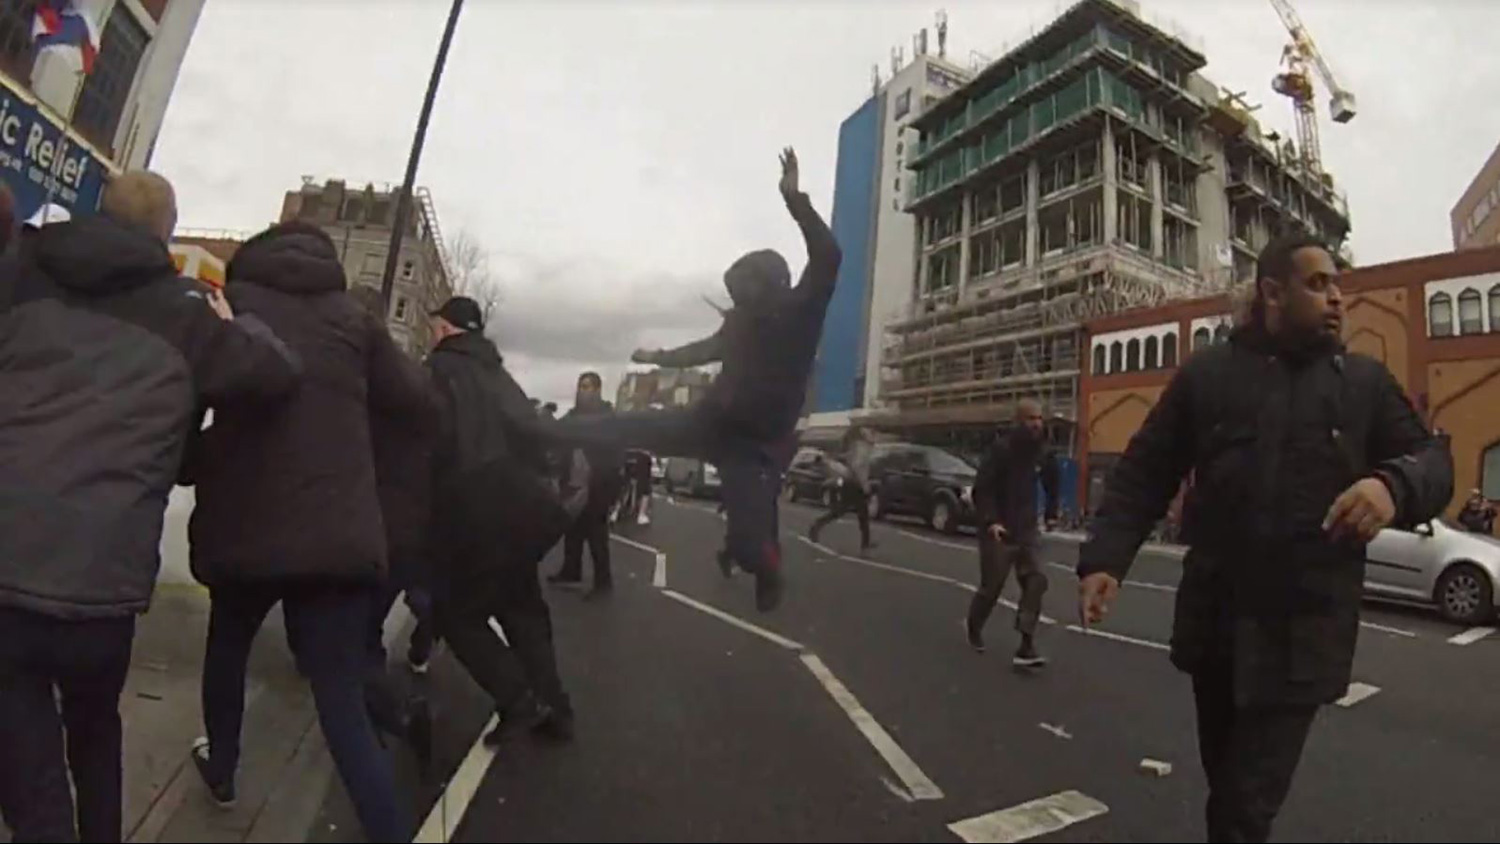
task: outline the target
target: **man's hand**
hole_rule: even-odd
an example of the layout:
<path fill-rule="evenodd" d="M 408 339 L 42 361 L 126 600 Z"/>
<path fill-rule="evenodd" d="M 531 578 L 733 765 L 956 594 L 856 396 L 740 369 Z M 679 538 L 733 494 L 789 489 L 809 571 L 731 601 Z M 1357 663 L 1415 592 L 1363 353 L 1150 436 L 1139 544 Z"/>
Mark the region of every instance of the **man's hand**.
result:
<path fill-rule="evenodd" d="M 1380 530 L 1390 525 L 1395 516 L 1395 505 L 1389 489 L 1381 479 L 1371 477 L 1357 481 L 1338 497 L 1328 511 L 1322 527 L 1335 540 L 1352 536 L 1362 543 L 1367 543 L 1374 539 Z"/>
<path fill-rule="evenodd" d="M 1085 576 L 1080 582 L 1079 610 L 1081 623 L 1086 627 L 1102 622 L 1108 614 L 1110 606 L 1118 594 L 1120 587 L 1120 581 L 1108 573 L 1100 572 Z"/>
<path fill-rule="evenodd" d="M 996 542 L 1002 542 L 1009 532 L 1001 525 L 996 523 L 988 526 L 987 531 L 990 538 Z"/>
<path fill-rule="evenodd" d="M 206 295 L 209 304 L 216 314 L 224 321 L 232 321 L 234 318 L 234 313 L 222 290 L 216 289 L 212 289 Z"/>
<path fill-rule="evenodd" d="M 799 192 L 799 168 L 797 156 L 793 148 L 787 147 L 782 152 L 780 158 L 782 172 L 779 185 L 780 192 L 785 197 L 790 197 Z"/>
<path fill-rule="evenodd" d="M 656 364 L 659 359 L 661 354 L 660 350 L 653 350 L 642 348 L 636 350 L 631 357 L 631 362 L 639 364 L 652 365 Z"/>

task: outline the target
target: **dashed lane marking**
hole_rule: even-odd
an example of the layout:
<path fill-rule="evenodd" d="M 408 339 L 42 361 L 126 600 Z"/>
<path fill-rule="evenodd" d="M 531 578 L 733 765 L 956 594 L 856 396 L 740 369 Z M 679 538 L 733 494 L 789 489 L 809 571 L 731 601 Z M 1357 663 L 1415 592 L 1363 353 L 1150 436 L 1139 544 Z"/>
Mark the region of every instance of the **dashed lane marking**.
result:
<path fill-rule="evenodd" d="M 1126 579 L 1121 586 L 1150 590 L 1166 593 L 1175 593 L 1177 588 L 1169 585 L 1138 581 Z M 1049 560 L 1048 567 L 1076 574 L 1075 567 Z"/>
<path fill-rule="evenodd" d="M 900 780 L 913 800 L 941 800 L 944 796 L 942 790 L 933 782 L 857 699 L 814 653 L 800 656 L 802 662 L 820 683 Z"/>
<path fill-rule="evenodd" d="M 1023 841 L 1055 832 L 1078 823 L 1108 813 L 1108 807 L 1103 803 L 1080 792 L 1070 790 L 1008 808 L 953 823 L 947 828 L 958 837 L 969 844 L 1005 844 Z"/>
<path fill-rule="evenodd" d="M 1090 637 L 1102 638 L 1123 643 L 1127 643 L 1162 651 L 1170 652 L 1170 646 L 1164 643 L 1134 637 L 1095 628 L 1085 628 L 1078 625 L 1068 625 L 1065 629 L 1069 631 Z"/>
<path fill-rule="evenodd" d="M 1359 626 L 1369 629 L 1388 634 L 1395 635 L 1407 638 L 1419 638 L 1418 634 L 1413 631 L 1372 622 L 1361 621 Z"/>
<path fill-rule="evenodd" d="M 896 529 L 896 532 L 903 535 L 929 544 L 968 552 L 972 552 L 976 550 L 974 546 L 938 539 L 908 530 L 902 529 Z"/>
<path fill-rule="evenodd" d="M 498 726 L 498 717 L 492 716 L 450 780 L 413 840 L 415 844 L 441 844 L 450 840 L 463 819 L 496 755 L 495 751 L 485 745 L 482 737 Z"/>
<path fill-rule="evenodd" d="M 670 589 L 662 589 L 661 594 L 678 602 L 746 631 L 786 649 L 794 651 L 804 651 L 807 649 L 802 644 L 744 620 L 717 608 L 694 599 Z"/>
<path fill-rule="evenodd" d="M 1497 628 L 1486 626 L 1484 627 L 1474 627 L 1446 639 L 1449 644 L 1464 646 L 1472 644 L 1490 636 L 1495 633 Z"/>
<path fill-rule="evenodd" d="M 1351 707 L 1375 695 L 1380 691 L 1379 687 L 1360 682 L 1354 682 L 1349 685 L 1344 696 L 1336 701 L 1336 705 L 1345 708 Z"/>
<path fill-rule="evenodd" d="M 626 537 L 612 534 L 611 538 L 633 548 L 654 556 L 654 566 L 652 580 L 652 587 L 659 589 L 667 588 L 667 555 L 659 549 Z"/>

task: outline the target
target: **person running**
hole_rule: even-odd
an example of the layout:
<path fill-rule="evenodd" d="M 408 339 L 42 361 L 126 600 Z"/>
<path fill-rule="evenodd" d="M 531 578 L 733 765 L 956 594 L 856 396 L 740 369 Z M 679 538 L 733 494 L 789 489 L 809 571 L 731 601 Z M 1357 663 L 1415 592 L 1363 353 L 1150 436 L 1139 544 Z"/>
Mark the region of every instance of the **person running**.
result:
<path fill-rule="evenodd" d="M 866 552 L 875 546 L 871 539 L 869 506 L 870 468 L 874 447 L 868 431 L 862 426 L 852 425 L 844 435 L 841 459 L 828 461 L 839 482 L 833 507 L 814 522 L 809 532 L 809 539 L 818 543 L 822 530 L 851 511 L 857 516 L 861 537 L 861 551 Z"/>
<path fill-rule="evenodd" d="M 828 303 L 834 291 L 841 254 L 836 239 L 800 188 L 797 154 L 788 147 L 781 156 L 780 192 L 807 245 L 808 263 L 795 287 L 786 260 L 772 249 L 757 250 L 740 257 L 725 272 L 724 281 L 733 305 L 723 313 L 723 325 L 711 336 L 673 350 L 638 350 L 631 359 L 637 363 L 682 369 L 721 361 L 722 369 L 702 400 L 686 408 L 559 421 L 551 434 L 565 442 L 606 442 L 624 448 L 644 448 L 658 455 L 707 459 L 719 468 L 726 514 L 726 543 L 732 561 L 755 576 L 757 609 L 769 612 L 779 604 L 783 587 L 777 503 L 782 474 L 796 448 L 795 429 L 804 403 L 807 382 L 818 347 Z"/>
<path fill-rule="evenodd" d="M 583 552 L 586 545 L 592 559 L 594 575 L 593 585 L 586 598 L 592 599 L 608 595 L 613 589 L 610 552 L 610 535 L 609 518 L 611 506 L 616 503 L 621 485 L 620 457 L 606 449 L 573 450 L 572 459 L 565 459 L 563 463 L 568 475 L 565 479 L 570 491 L 580 486 L 587 491 L 587 499 L 582 511 L 565 536 L 563 565 L 559 571 L 548 578 L 549 582 L 559 584 L 576 584 L 582 581 Z M 613 407 L 602 398 L 602 378 L 597 372 L 586 372 L 579 376 L 574 406 L 564 418 L 582 415 L 613 414 Z M 582 462 L 582 478 L 574 477 L 573 467 Z"/>
<path fill-rule="evenodd" d="M 210 589 L 211 608 L 201 690 L 205 737 L 194 746 L 193 761 L 216 803 L 235 802 L 248 663 L 253 643 L 271 608 L 281 604 L 288 641 L 299 669 L 308 680 L 328 748 L 367 836 L 374 841 L 404 840 L 414 828 L 365 706 L 370 663 L 369 632 L 387 576 L 389 557 L 372 447 L 370 412 L 420 419 L 435 410 L 421 370 L 409 367 L 382 323 L 351 298 L 335 244 L 322 229 L 300 221 L 274 225 L 243 243 L 227 266 L 226 292 L 234 306 L 269 323 L 302 358 L 308 372 L 297 394 L 270 412 L 230 406 L 216 413 L 212 426 L 202 434 L 192 468 L 197 494 L 188 530 L 193 574 Z"/>
<path fill-rule="evenodd" d="M 122 728 L 118 703 L 129 672 L 137 616 L 148 609 L 161 562 L 159 553 L 164 513 L 201 406 L 273 408 L 295 392 L 302 368 L 296 356 L 255 316 L 236 315 L 222 298 L 179 276 L 167 249 L 178 212 L 171 184 L 153 172 L 137 171 L 114 176 L 104 191 L 100 213 L 36 229 L 25 255 L 0 261 L 0 381 L 0 668 L 0 810 L 16 841 L 120 842 L 122 835 Z"/>
<path fill-rule="evenodd" d="M 1011 570 L 1015 570 L 1021 590 L 1015 625 L 1022 639 L 1012 661 L 1016 667 L 1039 668 L 1047 662 L 1035 648 L 1035 637 L 1048 581 L 1038 555 L 1038 521 L 1036 493 L 1039 482 L 1045 498 L 1045 521 L 1049 530 L 1057 523 L 1058 466 L 1054 455 L 1044 448 L 1044 423 L 1042 405 L 1032 398 L 1018 402 L 1014 427 L 1007 433 L 998 433 L 980 463 L 973 491 L 980 529 L 978 538 L 981 582 L 971 601 L 966 623 L 968 642 L 978 653 L 986 650 L 982 631 L 998 600 Z"/>

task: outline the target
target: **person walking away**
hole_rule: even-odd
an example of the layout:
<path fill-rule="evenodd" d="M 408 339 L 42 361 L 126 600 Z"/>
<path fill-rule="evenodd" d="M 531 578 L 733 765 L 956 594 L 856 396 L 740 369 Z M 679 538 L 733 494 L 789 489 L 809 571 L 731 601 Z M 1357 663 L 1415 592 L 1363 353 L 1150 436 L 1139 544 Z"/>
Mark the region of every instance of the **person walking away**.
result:
<path fill-rule="evenodd" d="M 1489 503 L 1479 489 L 1473 489 L 1458 516 L 1458 521 L 1465 530 L 1476 533 L 1493 536 L 1496 513 L 1494 506 Z"/>
<path fill-rule="evenodd" d="M 100 213 L 38 229 L 25 260 L 0 260 L 0 641 L 0 808 L 17 841 L 121 841 L 122 831 L 122 728 L 118 705 L 130 663 L 136 616 L 147 610 L 160 565 L 159 551 L 165 507 L 200 407 L 271 407 L 296 389 L 300 366 L 290 351 L 254 316 L 234 316 L 226 303 L 178 275 L 166 248 L 177 217 L 172 185 L 156 174 L 138 170 L 113 177 L 103 194 Z"/>
<path fill-rule="evenodd" d="M 437 344 L 427 362 L 440 394 L 443 420 L 435 454 L 434 525 L 434 607 L 440 633 L 462 665 L 495 702 L 501 724 L 484 739 L 493 746 L 523 724 L 545 738 L 567 740 L 573 736 L 574 712 L 557 667 L 549 608 L 541 591 L 538 565 L 578 515 L 564 510 L 553 489 L 544 443 L 535 436 L 537 416 L 528 398 L 506 369 L 499 351 L 484 335 L 484 318 L 476 301 L 456 296 L 432 315 Z M 489 626 L 494 618 L 507 637 L 503 642 Z"/>
<path fill-rule="evenodd" d="M 1207 827 L 1209 841 L 1266 841 L 1287 793 L 1317 711 L 1347 693 L 1357 638 L 1366 544 L 1385 526 L 1409 527 L 1430 520 L 1446 507 L 1452 491 L 1452 458 L 1440 440 L 1428 432 L 1397 381 L 1378 360 L 1345 351 L 1341 343 L 1342 299 L 1336 266 L 1327 248 L 1312 237 L 1278 237 L 1259 255 L 1252 319 L 1232 332 L 1228 343 L 1211 346 L 1193 355 L 1174 376 L 1113 470 L 1079 558 L 1081 616 L 1086 625 L 1103 621 L 1142 543 L 1191 471 L 1195 479 L 1184 508 L 1184 533 L 1189 548 L 1177 597 L 1171 657 L 1193 680 L 1201 761 L 1208 782 Z"/>
<path fill-rule="evenodd" d="M 875 546 L 871 539 L 869 504 L 870 480 L 870 467 L 873 451 L 873 442 L 864 426 L 852 425 L 844 435 L 842 443 L 842 460 L 832 461 L 840 482 L 833 507 L 814 522 L 808 536 L 814 542 L 818 542 L 822 530 L 851 511 L 857 516 L 861 537 L 861 553 L 868 551 Z"/>
<path fill-rule="evenodd" d="M 626 451 L 624 473 L 626 486 L 630 491 L 627 508 L 624 513 L 626 520 L 633 519 L 636 525 L 644 527 L 651 525 L 651 508 L 653 496 L 653 468 L 654 456 L 647 452 L 639 450 Z"/>
<path fill-rule="evenodd" d="M 244 242 L 228 265 L 226 291 L 234 306 L 269 323 L 303 359 L 308 371 L 298 395 L 270 412 L 227 406 L 203 434 L 192 471 L 198 495 L 188 527 L 193 573 L 210 591 L 211 607 L 202 686 L 202 705 L 206 736 L 194 746 L 193 763 L 217 802 L 231 805 L 236 795 L 247 665 L 254 639 L 271 608 L 282 604 L 288 641 L 301 674 L 308 678 L 327 745 L 368 838 L 378 841 L 405 840 L 413 831 L 406 800 L 396 791 L 394 773 L 372 727 L 366 706 L 371 619 L 388 574 L 387 534 L 377 490 L 369 420 L 372 414 L 418 419 L 433 408 L 426 385 L 406 365 L 384 327 L 350 296 L 337 250 L 327 234 L 309 223 L 291 222 L 274 225 Z"/>
<path fill-rule="evenodd" d="M 768 248 L 743 255 L 726 270 L 724 281 L 734 306 L 724 313 L 722 326 L 711 336 L 671 351 L 637 350 L 632 359 L 637 363 L 682 369 L 721 361 L 722 369 L 702 400 L 689 407 L 568 420 L 553 428 L 553 435 L 567 443 L 606 443 L 621 448 L 642 448 L 660 456 L 706 459 L 718 467 L 726 513 L 726 544 L 734 563 L 755 576 L 757 609 L 767 613 L 779 604 L 783 587 L 779 533 L 779 497 L 782 475 L 796 448 L 795 430 L 805 399 L 806 387 L 842 256 L 835 238 L 799 186 L 799 166 L 794 150 L 782 152 L 779 190 L 806 243 L 809 260 L 797 285 L 792 287 L 786 259 Z"/>
<path fill-rule="evenodd" d="M 587 490 L 587 498 L 582 511 L 565 536 L 563 567 L 548 579 L 554 583 L 579 583 L 582 579 L 582 555 L 586 544 L 595 568 L 593 586 L 586 598 L 595 598 L 607 595 L 613 590 L 610 551 L 610 509 L 617 499 L 621 485 L 621 456 L 607 449 L 598 448 L 574 450 L 572 460 L 563 461 L 570 468 L 581 459 L 586 467 L 582 484 Z M 613 414 L 613 407 L 602 398 L 602 380 L 598 373 L 586 372 L 579 376 L 574 407 L 563 418 L 575 416 Z"/>
<path fill-rule="evenodd" d="M 978 653 L 985 650 L 983 630 L 1000 597 L 1005 583 L 1014 569 L 1021 593 L 1014 624 L 1021 640 L 1011 662 L 1018 668 L 1038 668 L 1047 664 L 1034 642 L 1044 597 L 1049 585 L 1038 554 L 1037 490 L 1039 483 L 1045 500 L 1045 523 L 1049 531 L 1057 524 L 1058 467 L 1055 455 L 1045 448 L 1043 409 L 1038 401 L 1028 398 L 1017 402 L 1014 425 L 1009 431 L 997 433 L 980 463 L 972 493 L 980 527 L 978 538 L 981 579 L 969 608 L 966 624 L 968 642 Z"/>

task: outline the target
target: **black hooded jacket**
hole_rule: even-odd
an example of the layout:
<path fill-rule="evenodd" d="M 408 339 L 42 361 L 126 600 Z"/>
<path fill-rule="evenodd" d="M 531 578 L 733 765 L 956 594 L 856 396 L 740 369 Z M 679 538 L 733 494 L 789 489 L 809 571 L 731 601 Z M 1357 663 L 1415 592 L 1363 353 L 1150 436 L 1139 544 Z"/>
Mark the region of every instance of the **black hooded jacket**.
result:
<path fill-rule="evenodd" d="M 26 261 L 0 262 L 0 605 L 67 619 L 130 615 L 147 609 L 157 574 L 163 514 L 200 407 L 251 407 L 277 402 L 296 389 L 299 367 L 294 355 L 254 316 L 225 321 L 212 311 L 199 284 L 179 277 L 163 242 L 98 215 L 47 226 L 36 233 Z"/>
<path fill-rule="evenodd" d="M 1007 531 L 1007 542 L 1019 543 L 1036 538 L 1038 517 L 1036 495 L 1039 480 L 1045 500 L 1045 514 L 1048 521 L 1057 519 L 1059 469 L 1055 455 L 1044 447 L 1043 443 L 1026 436 L 1020 428 L 997 434 L 980 464 L 974 486 L 973 496 L 982 536 L 989 525 L 999 525 Z"/>
<path fill-rule="evenodd" d="M 246 243 L 232 260 L 226 292 L 236 312 L 256 315 L 270 325 L 304 360 L 306 371 L 301 389 L 291 401 L 272 409 L 233 406 L 216 412 L 213 424 L 204 436 L 194 473 L 198 497 L 189 528 L 194 576 L 210 586 L 247 582 L 373 582 L 383 578 L 387 563 L 386 533 L 377 493 L 370 424 L 372 414 L 419 417 L 432 407 L 418 369 L 404 365 L 401 354 L 379 322 L 346 292 L 344 271 L 330 242 L 309 232 L 257 237 Z"/>

